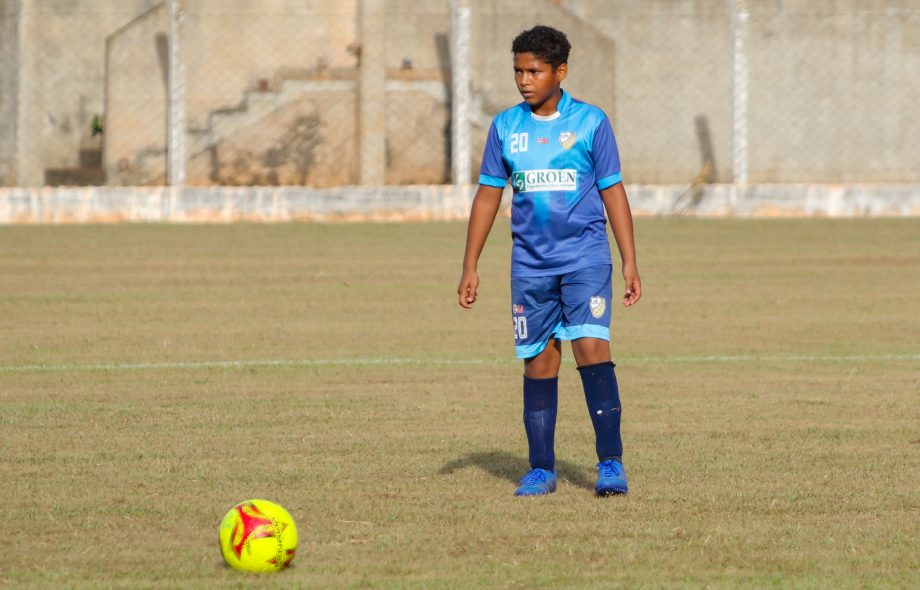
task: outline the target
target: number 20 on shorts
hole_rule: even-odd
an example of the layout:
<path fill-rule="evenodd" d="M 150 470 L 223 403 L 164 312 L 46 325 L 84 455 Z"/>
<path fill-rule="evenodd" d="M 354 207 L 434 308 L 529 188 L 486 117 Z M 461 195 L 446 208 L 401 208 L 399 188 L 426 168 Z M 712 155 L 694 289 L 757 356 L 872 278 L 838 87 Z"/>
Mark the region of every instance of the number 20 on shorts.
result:
<path fill-rule="evenodd" d="M 514 333 L 515 339 L 527 339 L 527 324 L 526 317 L 519 316 L 512 318 L 514 326 Z"/>

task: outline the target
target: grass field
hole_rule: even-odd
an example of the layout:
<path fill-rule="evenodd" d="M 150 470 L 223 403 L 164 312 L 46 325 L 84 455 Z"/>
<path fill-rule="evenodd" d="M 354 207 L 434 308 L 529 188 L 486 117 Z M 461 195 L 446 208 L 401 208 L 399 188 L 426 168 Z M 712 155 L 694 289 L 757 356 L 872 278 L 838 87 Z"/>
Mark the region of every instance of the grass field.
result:
<path fill-rule="evenodd" d="M 6 518 L 0 542 L 0 585 L 19 588 L 248 587 L 286 588 L 779 587 L 783 588 L 918 587 L 920 562 L 920 220 L 734 220 L 640 219 L 636 230 L 645 297 L 633 310 L 614 309 L 613 346 L 624 404 L 624 436 L 631 491 L 627 497 L 593 498 L 593 434 L 568 346 L 561 376 L 557 453 L 561 486 L 554 496 L 521 500 L 511 495 L 526 466 L 526 442 L 520 422 L 520 365 L 513 360 L 509 306 L 507 221 L 499 221 L 482 260 L 480 301 L 471 313 L 458 308 L 455 293 L 465 229 L 464 224 L 0 227 L 0 493 Z M 302 539 L 293 568 L 274 577 L 252 577 L 223 568 L 216 542 L 219 521 L 229 506 L 249 497 L 271 498 L 291 510 Z"/>

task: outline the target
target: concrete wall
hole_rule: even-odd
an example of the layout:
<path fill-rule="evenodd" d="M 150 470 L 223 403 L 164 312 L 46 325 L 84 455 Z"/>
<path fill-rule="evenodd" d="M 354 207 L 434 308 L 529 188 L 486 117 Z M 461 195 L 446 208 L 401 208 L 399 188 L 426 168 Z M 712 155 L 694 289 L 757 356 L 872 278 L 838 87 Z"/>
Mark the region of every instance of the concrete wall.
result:
<path fill-rule="evenodd" d="M 19 41 L 17 28 L 18 20 L 18 0 L 0 0 L 0 186 L 10 186 L 16 183 L 15 167 L 17 94 L 18 84 Z"/>
<path fill-rule="evenodd" d="M 752 3 L 750 47 L 751 77 L 750 178 L 753 183 L 772 180 L 822 182 L 916 182 L 920 174 L 920 1 L 911 0 L 761 0 Z"/>
<path fill-rule="evenodd" d="M 200 144 L 206 147 L 193 151 L 188 170 L 188 183 L 192 185 L 304 185 L 323 187 L 357 184 L 359 180 L 356 105 L 357 95 L 354 81 L 289 81 L 283 85 L 279 96 L 269 92 L 259 99 L 272 103 L 272 107 L 260 115 L 251 95 L 247 103 L 253 107 L 252 113 L 243 111 L 227 116 L 240 118 L 240 126 L 225 137 Z M 437 82 L 389 80 L 385 85 L 386 115 L 386 184 L 438 184 L 446 182 L 448 164 L 444 145 L 449 115 L 442 90 Z"/>
<path fill-rule="evenodd" d="M 442 75 L 445 80 L 449 78 L 450 59 L 448 39 L 451 29 L 451 13 L 449 0 L 429 0 L 422 2 L 415 0 L 385 0 L 385 26 L 386 34 L 385 43 L 386 63 L 388 68 L 401 68 L 407 59 L 414 72 L 424 72 L 427 79 Z"/>
<path fill-rule="evenodd" d="M 387 82 L 386 145 L 386 184 L 438 184 L 450 182 L 450 163 L 448 158 L 450 142 L 450 115 L 447 94 L 439 82 L 426 82 L 408 83 L 392 80 Z"/>
<path fill-rule="evenodd" d="M 245 186 L 187 187 L 175 190 L 170 187 L 0 188 L 0 224 L 137 222 L 330 221 L 400 221 L 463 220 L 468 218 L 476 185 L 416 186 L 338 187 L 334 188 Z M 627 185 L 634 215 L 672 215 L 714 217 L 809 217 L 920 216 L 920 185 L 752 185 L 746 186 L 715 184 L 704 186 L 692 200 L 688 200 L 686 185 Z M 500 215 L 508 217 L 510 209 L 510 188 L 505 188 Z"/>
<path fill-rule="evenodd" d="M 328 186 L 355 184 L 357 173 L 356 169 L 355 95 L 353 84 L 298 83 L 296 91 L 285 89 L 291 95 L 279 101 L 280 105 L 257 119 L 246 123 L 233 133 L 191 156 L 188 172 L 188 182 L 192 185 L 295 185 Z"/>
<path fill-rule="evenodd" d="M 134 19 L 113 33 L 106 41 L 105 133 L 104 137 L 103 164 L 109 184 L 128 185 L 165 184 L 166 176 L 169 46 L 169 12 L 166 4 L 160 4 Z"/>
<path fill-rule="evenodd" d="M 185 59 L 188 84 L 188 121 L 191 128 L 204 127 L 210 110 L 239 103 L 243 90 L 257 88 L 264 80 L 271 88 L 284 79 L 313 77 L 323 70 L 329 73 L 341 68 L 354 68 L 357 59 L 349 49 L 355 38 L 356 0 L 187 0 Z"/>
<path fill-rule="evenodd" d="M 2 117 L 2 121 L 14 120 L 20 131 L 18 144 L 12 145 L 11 123 L 0 123 L 0 184 L 11 184 L 14 173 L 18 185 L 35 186 L 43 184 L 45 168 L 78 165 L 79 148 L 102 141 L 89 135 L 93 114 L 103 112 L 105 88 L 105 39 L 140 15 L 161 4 L 162 0 L 27 0 L 1 0 L 0 43 L 4 91 L 0 92 L 0 113 L 19 110 L 15 116 Z M 195 42 L 186 44 L 189 126 L 203 125 L 211 110 L 239 103 L 244 89 L 256 87 L 266 77 L 272 84 L 280 69 L 287 78 L 319 67 L 328 70 L 355 65 L 355 57 L 348 48 L 354 40 L 354 0 L 187 0 L 186 34 Z M 140 26 L 151 38 L 142 38 L 140 30 L 121 48 L 136 55 L 139 70 L 127 76 L 130 65 L 128 58 L 115 60 L 122 69 L 120 84 L 136 83 L 121 99 L 136 101 L 138 119 L 126 135 L 135 134 L 135 156 L 127 157 L 123 150 L 107 156 L 110 170 L 116 170 L 115 182 L 155 182 L 154 164 L 140 162 L 138 170 L 126 170 L 125 163 L 151 159 L 144 155 L 163 148 L 149 142 L 166 122 L 157 110 L 144 111 L 139 106 L 160 101 L 161 65 L 154 58 L 157 31 Z M 18 40 L 20 57 L 18 64 L 9 46 Z M 17 85 L 9 72 L 21 71 Z M 10 158 L 5 154 L 14 154 L 13 165 L 3 163 Z M 17 5 L 23 6 L 18 14 L 12 12 Z"/>
<path fill-rule="evenodd" d="M 156 4 L 156 0 L 69 0 L 65 2 L 50 0 L 31 0 L 20 3 L 18 28 L 20 61 L 19 65 L 16 164 L 17 182 L 30 187 L 43 184 L 45 167 L 77 166 L 80 147 L 99 140 L 90 138 L 90 127 L 93 115 L 103 111 L 105 39 L 109 33 Z"/>
<path fill-rule="evenodd" d="M 472 0 L 473 20 L 471 65 L 474 89 L 473 174 L 475 178 L 489 117 L 518 100 L 511 74 L 510 40 L 521 30 L 541 22 L 565 29 L 574 45 L 566 88 L 574 95 L 603 107 L 614 123 L 627 180 L 646 183 L 689 183 L 699 174 L 708 142 L 715 160 L 714 182 L 731 180 L 731 34 L 725 0 Z M 750 177 L 753 182 L 915 182 L 920 175 L 920 113 L 920 13 L 916 0 L 751 0 Z M 250 117 L 253 128 L 234 140 L 213 132 L 218 114 L 242 110 L 254 92 L 265 101 L 289 99 L 281 89 L 287 81 L 354 83 L 357 70 L 357 0 L 186 0 L 186 50 L 190 144 L 211 133 L 219 162 L 202 164 L 202 150 L 192 153 L 193 182 L 211 183 L 212 171 L 234 169 L 242 142 L 267 154 L 273 149 L 257 132 L 260 123 L 265 134 L 296 111 Z M 105 38 L 157 4 L 157 0 L 0 0 L 0 184 L 42 185 L 44 168 L 76 165 L 80 148 L 101 140 L 88 137 L 92 115 L 103 111 Z M 386 183 L 447 181 L 449 131 L 448 110 L 450 8 L 448 0 L 386 0 Z M 161 19 L 121 46 L 127 53 L 113 62 L 113 102 L 106 138 L 108 173 L 114 183 L 159 182 L 165 130 L 161 60 L 155 43 L 164 26 Z M 318 111 L 324 136 L 316 155 L 335 149 L 333 172 L 306 176 L 332 183 L 355 178 L 354 142 L 343 137 L 356 128 L 350 98 Z M 132 124 L 123 118 L 133 101 L 140 106 Z M 274 178 L 295 178 L 276 167 Z M 251 169 L 233 182 L 257 175 Z"/>
<path fill-rule="evenodd" d="M 599 75 L 612 77 L 614 91 L 606 101 L 621 150 L 624 178 L 646 183 L 671 183 L 692 182 L 703 166 L 701 134 L 708 130 L 715 161 L 714 182 L 731 181 L 731 24 L 726 1 L 721 0 L 574 0 L 566 3 L 569 8 L 611 40 L 616 51 L 606 56 L 608 66 Z"/>
<path fill-rule="evenodd" d="M 920 4 L 915 0 L 749 0 L 749 179 L 753 182 L 916 182 L 920 175 L 920 61 Z M 643 182 L 690 182 L 700 169 L 702 154 L 696 119 L 703 116 L 710 131 L 717 181 L 731 181 L 731 30 L 727 3 L 721 0 L 564 0 L 564 5 L 612 38 L 618 50 L 612 59 L 616 90 L 613 109 L 614 126 L 623 149 L 624 176 Z"/>
<path fill-rule="evenodd" d="M 189 0 L 185 27 L 189 133 L 189 185 L 302 184 L 331 186 L 358 182 L 356 77 L 359 52 L 356 48 L 354 2 L 337 4 L 325 11 L 318 5 L 282 1 L 259 5 L 255 17 L 244 17 L 253 7 L 241 1 Z M 447 37 L 451 22 L 448 2 L 427 3 L 428 11 L 413 11 L 418 2 L 392 2 L 387 4 L 385 51 L 386 82 L 371 99 L 382 102 L 385 112 L 385 182 L 393 184 L 445 183 L 448 177 Z M 162 70 L 156 59 L 155 38 L 167 25 L 157 10 L 131 22 L 110 38 L 109 125 L 106 136 L 106 166 L 110 184 L 155 184 L 163 182 L 165 139 L 165 96 L 160 85 L 152 84 L 151 72 Z"/>

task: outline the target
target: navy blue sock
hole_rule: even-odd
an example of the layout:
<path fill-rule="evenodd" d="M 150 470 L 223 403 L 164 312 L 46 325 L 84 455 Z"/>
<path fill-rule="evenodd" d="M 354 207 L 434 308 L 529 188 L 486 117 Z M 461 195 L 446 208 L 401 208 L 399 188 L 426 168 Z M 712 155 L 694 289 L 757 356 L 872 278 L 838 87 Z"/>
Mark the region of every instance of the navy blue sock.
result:
<path fill-rule="evenodd" d="M 554 452 L 554 435 L 558 402 L 558 377 L 543 379 L 532 379 L 524 375 L 524 404 L 523 419 L 529 447 L 529 458 L 532 469 L 541 468 L 554 472 L 555 457 Z"/>
<path fill-rule="evenodd" d="M 612 361 L 584 366 L 578 368 L 583 384 L 586 400 L 596 435 L 596 449 L 599 461 L 614 459 L 621 460 L 623 451 L 620 429 L 621 409 L 617 382 Z"/>

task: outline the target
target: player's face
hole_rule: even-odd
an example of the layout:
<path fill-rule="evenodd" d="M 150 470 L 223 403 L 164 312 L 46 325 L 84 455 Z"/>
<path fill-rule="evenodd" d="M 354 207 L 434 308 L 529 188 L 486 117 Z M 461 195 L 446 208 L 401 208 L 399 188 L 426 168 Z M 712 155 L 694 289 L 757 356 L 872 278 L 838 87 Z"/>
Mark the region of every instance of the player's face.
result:
<path fill-rule="evenodd" d="M 567 64 L 561 64 L 557 69 L 540 59 L 530 52 L 514 54 L 514 64 L 515 82 L 521 95 L 534 112 L 538 114 L 553 114 L 539 112 L 540 108 L 550 102 L 555 112 L 555 103 L 561 95 L 559 91 L 560 85 L 567 73 Z"/>

